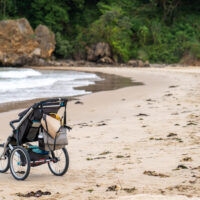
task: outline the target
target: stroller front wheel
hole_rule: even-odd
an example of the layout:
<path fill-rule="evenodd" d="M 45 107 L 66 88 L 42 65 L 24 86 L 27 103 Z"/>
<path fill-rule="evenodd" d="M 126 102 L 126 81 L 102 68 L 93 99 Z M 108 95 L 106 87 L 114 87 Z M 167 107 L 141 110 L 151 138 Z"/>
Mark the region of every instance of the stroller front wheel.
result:
<path fill-rule="evenodd" d="M 8 150 L 2 158 L 0 158 L 0 173 L 4 173 L 8 171 L 9 167 L 9 153 Z M 0 155 L 3 153 L 4 149 L 4 144 L 0 144 Z"/>
<path fill-rule="evenodd" d="M 54 156 L 55 161 L 52 161 L 48 163 L 48 166 L 51 172 L 56 176 L 60 176 L 64 175 L 67 171 L 69 166 L 69 156 L 67 151 L 66 148 L 61 148 L 63 149 L 56 150 L 52 152 L 53 154 L 53 158 Z"/>
<path fill-rule="evenodd" d="M 25 180 L 28 176 L 30 172 L 30 158 L 28 153 L 27 150 L 20 146 L 17 146 L 12 150 L 10 154 L 9 161 L 10 169 L 11 173 L 16 180 Z"/>

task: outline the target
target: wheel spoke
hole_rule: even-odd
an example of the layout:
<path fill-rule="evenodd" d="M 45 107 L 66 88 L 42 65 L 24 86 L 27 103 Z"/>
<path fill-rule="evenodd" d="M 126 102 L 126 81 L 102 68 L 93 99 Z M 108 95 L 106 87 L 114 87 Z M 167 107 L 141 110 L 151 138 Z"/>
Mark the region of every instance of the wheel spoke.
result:
<path fill-rule="evenodd" d="M 58 176 L 62 175 L 67 171 L 68 167 L 68 163 L 69 163 L 67 151 L 64 149 L 60 149 L 55 151 L 54 152 L 55 157 L 59 160 L 55 162 L 52 162 L 48 163 L 48 165 L 51 171 L 54 175 L 58 175 Z"/>
<path fill-rule="evenodd" d="M 10 167 L 12 175 L 18 180 L 24 180 L 28 175 L 30 171 L 30 163 L 29 156 L 27 152 L 24 148 L 20 147 L 16 147 L 11 153 L 10 160 Z"/>

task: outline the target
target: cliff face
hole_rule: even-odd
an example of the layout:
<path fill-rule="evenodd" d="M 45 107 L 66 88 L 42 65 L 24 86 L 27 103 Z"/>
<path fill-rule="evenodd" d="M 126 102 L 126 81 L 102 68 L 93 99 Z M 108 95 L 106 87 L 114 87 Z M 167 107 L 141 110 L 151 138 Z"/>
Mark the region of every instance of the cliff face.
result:
<path fill-rule="evenodd" d="M 49 59 L 51 55 L 55 48 L 55 38 L 54 33 L 49 30 L 46 26 L 40 25 L 37 27 L 35 33 L 33 30 L 28 21 L 24 18 L 16 20 L 8 20 L 0 21 L 0 64 L 3 65 L 11 65 L 11 66 L 31 64 L 38 64 L 40 58 Z"/>

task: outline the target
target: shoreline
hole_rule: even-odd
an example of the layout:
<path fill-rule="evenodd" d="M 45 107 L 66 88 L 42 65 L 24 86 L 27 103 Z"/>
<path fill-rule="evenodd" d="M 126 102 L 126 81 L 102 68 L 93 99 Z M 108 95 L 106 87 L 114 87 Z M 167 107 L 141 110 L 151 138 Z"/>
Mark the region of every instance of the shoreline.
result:
<path fill-rule="evenodd" d="M 85 86 L 75 87 L 74 89 L 80 90 L 84 90 L 87 92 L 92 92 L 89 94 L 96 92 L 102 91 L 113 90 L 125 87 L 141 85 L 143 83 L 131 81 L 129 78 L 119 76 L 119 75 L 106 74 L 104 73 L 98 72 L 94 74 L 96 74 L 101 78 L 103 79 L 99 81 L 95 81 L 94 84 L 89 84 L 91 85 Z M 17 109 L 26 108 L 30 107 L 30 106 L 39 101 L 41 101 L 50 98 L 57 98 L 55 97 L 47 97 L 43 98 L 38 98 L 26 100 L 18 101 L 14 101 L 10 102 L 0 103 L 0 113 L 9 111 Z M 80 96 L 89 95 L 87 94 L 82 94 L 84 95 L 67 96 L 63 96 L 66 97 L 70 100 L 75 100 L 79 98 Z M 47 70 L 49 69 L 43 68 L 41 69 L 43 70 Z M 70 71 L 67 69 L 65 69 L 65 71 Z M 52 69 L 55 70 L 60 70 L 58 69 Z M 73 69 L 69 70 L 72 71 L 73 71 Z"/>
<path fill-rule="evenodd" d="M 111 199 L 150 200 L 148 199 L 165 200 L 188 200 L 200 197 L 199 166 L 199 147 L 200 143 L 199 132 L 200 125 L 199 120 L 200 72 L 198 69 L 163 69 L 104 68 L 98 69 L 96 68 L 81 69 L 86 70 L 96 71 L 128 77 L 138 82 L 143 82 L 144 84 L 136 87 L 134 86 L 108 91 L 103 91 L 79 97 L 82 104 L 77 104 L 73 101 L 70 101 L 67 109 L 68 115 L 68 125 L 72 126 L 73 130 L 68 133 L 69 143 L 67 147 L 70 157 L 70 165 L 68 173 L 62 177 L 56 177 L 51 174 L 45 165 L 31 169 L 30 177 L 25 182 L 17 182 L 11 177 L 10 172 L 5 174 L 1 174 L 0 193 L 1 197 L 5 199 L 21 199 L 15 195 L 18 192 L 25 193 L 39 189 L 51 191 L 52 195 L 49 198 L 53 200 L 78 199 L 90 199 L 94 200 Z M 8 136 L 10 129 L 8 123 L 8 119 L 13 119 L 20 110 L 14 110 L 0 114 L 0 124 L 2 128 L 0 138 L 2 142 Z M 108 191 L 110 186 L 117 186 L 117 191 Z M 179 166 L 186 166 L 185 170 Z M 59 188 L 54 186 L 59 184 Z"/>

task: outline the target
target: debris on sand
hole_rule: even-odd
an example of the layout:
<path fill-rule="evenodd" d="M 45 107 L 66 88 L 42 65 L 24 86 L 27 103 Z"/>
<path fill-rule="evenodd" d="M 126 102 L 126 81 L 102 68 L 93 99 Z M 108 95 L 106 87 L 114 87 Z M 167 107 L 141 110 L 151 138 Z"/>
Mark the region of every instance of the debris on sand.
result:
<path fill-rule="evenodd" d="M 187 169 L 189 168 L 184 165 L 180 164 L 180 166 L 179 164 L 175 170 L 186 169 Z"/>
<path fill-rule="evenodd" d="M 195 184 L 197 181 L 197 179 L 193 180 L 190 180 L 189 183 L 191 184 Z"/>
<path fill-rule="evenodd" d="M 192 121 L 188 121 L 187 126 L 193 125 L 197 125 L 198 124 Z"/>
<path fill-rule="evenodd" d="M 93 160 L 93 158 L 86 158 L 87 161 Z"/>
<path fill-rule="evenodd" d="M 200 172 L 200 166 L 192 168 L 192 170 L 199 170 Z M 196 175 L 192 175 L 195 177 L 196 177 Z M 200 178 L 199 176 L 198 178 Z"/>
<path fill-rule="evenodd" d="M 192 160 L 192 158 L 190 157 L 186 157 L 181 160 L 182 161 L 187 162 L 191 162 Z"/>
<path fill-rule="evenodd" d="M 124 156 L 122 155 L 117 155 L 116 158 L 124 158 Z"/>
<path fill-rule="evenodd" d="M 148 116 L 150 115 L 143 113 L 139 113 L 140 114 L 136 115 L 138 117 L 145 116 L 143 117 Z"/>
<path fill-rule="evenodd" d="M 156 102 L 156 100 L 150 99 L 146 99 L 147 102 Z"/>
<path fill-rule="evenodd" d="M 158 138 L 150 137 L 149 140 L 161 141 L 161 140 L 165 141 L 174 140 L 180 143 L 183 143 L 183 140 L 182 139 L 177 137 L 172 137 L 177 135 L 178 134 L 169 133 L 171 134 L 167 135 L 168 138 Z"/>
<path fill-rule="evenodd" d="M 80 126 L 80 128 L 89 126 L 89 124 L 88 124 L 84 122 L 85 123 L 80 123 L 76 125 Z"/>
<path fill-rule="evenodd" d="M 123 188 L 119 185 L 111 185 L 113 186 L 109 186 L 106 191 L 106 192 L 111 191 L 115 191 L 116 192 L 120 190 L 123 190 L 128 193 L 132 193 L 136 191 L 136 188 L 135 187 L 127 188 Z"/>
<path fill-rule="evenodd" d="M 99 154 L 100 155 L 106 155 L 112 153 L 109 151 L 105 151 Z"/>
<path fill-rule="evenodd" d="M 106 159 L 106 157 L 96 157 L 94 158 L 86 158 L 87 161 L 89 161 L 97 159 Z"/>
<path fill-rule="evenodd" d="M 183 140 L 179 138 L 175 137 L 177 138 L 172 138 L 172 140 L 175 140 L 179 142 L 179 143 L 183 143 Z"/>
<path fill-rule="evenodd" d="M 103 126 L 107 125 L 107 124 L 103 122 L 104 123 L 100 123 L 96 125 L 98 126 Z"/>
<path fill-rule="evenodd" d="M 159 141 L 160 140 L 165 140 L 162 138 L 158 138 L 150 137 L 149 140 L 155 140 Z"/>
<path fill-rule="evenodd" d="M 144 171 L 143 175 L 144 174 L 150 176 L 155 176 L 163 178 L 169 177 L 169 175 L 161 174 L 163 173 L 158 173 L 154 171 Z"/>
<path fill-rule="evenodd" d="M 92 189 L 88 189 L 87 192 L 91 193 L 95 190 Z"/>
<path fill-rule="evenodd" d="M 167 96 L 168 97 L 174 95 L 170 93 L 167 94 L 163 96 Z"/>
<path fill-rule="evenodd" d="M 106 157 L 96 157 L 93 159 L 106 159 Z"/>
<path fill-rule="evenodd" d="M 82 104 L 84 103 L 80 101 L 76 101 L 75 104 Z"/>
<path fill-rule="evenodd" d="M 166 136 L 169 137 L 173 137 L 178 135 L 175 133 L 170 133 Z"/>
<path fill-rule="evenodd" d="M 180 126 L 180 124 L 174 124 L 174 126 Z"/>
<path fill-rule="evenodd" d="M 175 113 L 171 113 L 171 115 L 179 115 L 179 113 L 177 112 L 173 112 Z"/>
<path fill-rule="evenodd" d="M 101 185 L 100 184 L 96 184 L 96 187 L 100 187 Z"/>
<path fill-rule="evenodd" d="M 111 185 L 113 186 L 109 186 L 106 191 L 106 192 L 111 191 L 118 191 L 122 188 L 118 185 Z"/>
<path fill-rule="evenodd" d="M 192 186 L 186 185 L 177 185 L 173 187 L 171 187 L 165 188 L 171 191 L 175 189 L 176 190 L 180 192 L 184 192 L 188 190 L 192 190 L 194 188 Z"/>
<path fill-rule="evenodd" d="M 15 194 L 19 197 L 40 197 L 44 195 L 51 195 L 51 192 L 47 191 L 44 192 L 40 190 L 39 190 L 35 192 L 32 191 L 25 194 L 21 193 L 17 193 Z"/>
<path fill-rule="evenodd" d="M 169 88 L 175 88 L 179 86 L 177 85 L 173 85 L 169 86 Z"/>
<path fill-rule="evenodd" d="M 161 194 L 165 194 L 165 191 L 161 189 L 159 189 L 159 190 Z"/>
<path fill-rule="evenodd" d="M 130 188 L 123 188 L 122 190 L 126 191 L 128 193 L 132 193 L 136 191 L 136 188 L 134 187 Z"/>

